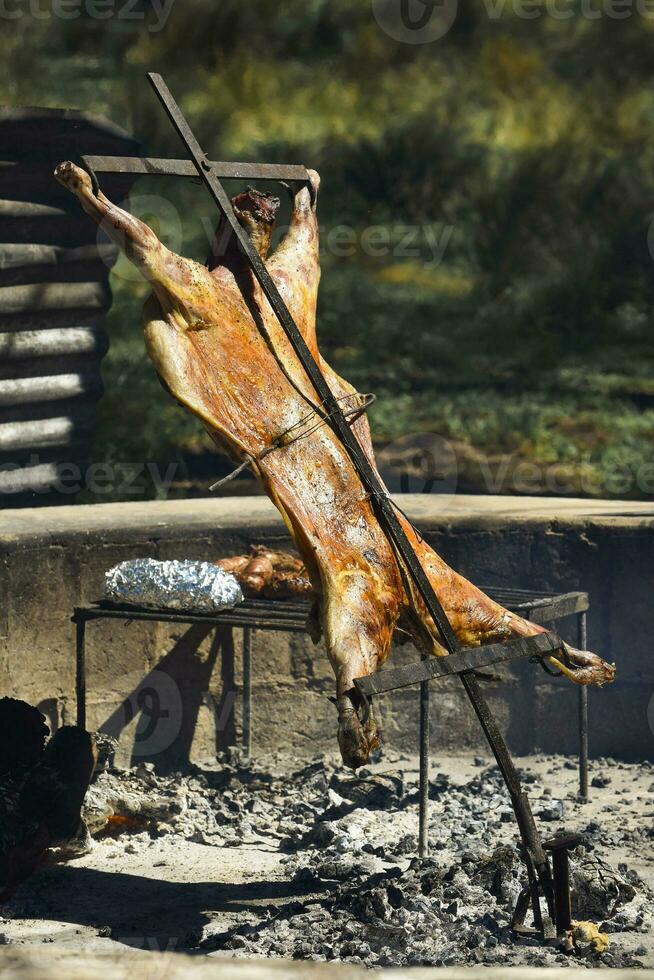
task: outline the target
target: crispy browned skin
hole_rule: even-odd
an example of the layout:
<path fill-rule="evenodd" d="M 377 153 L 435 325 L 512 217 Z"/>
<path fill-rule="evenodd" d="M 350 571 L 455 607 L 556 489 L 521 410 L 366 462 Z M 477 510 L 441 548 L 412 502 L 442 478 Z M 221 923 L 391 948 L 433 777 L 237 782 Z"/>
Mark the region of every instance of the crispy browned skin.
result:
<path fill-rule="evenodd" d="M 263 546 L 251 546 L 250 554 L 220 560 L 215 563 L 225 571 L 234 574 L 248 597 L 258 597 L 276 599 L 286 599 L 298 597 L 312 597 L 313 590 L 308 573 L 301 559 L 287 552 L 272 551 Z"/>
<path fill-rule="evenodd" d="M 252 273 L 232 246 L 220 247 L 220 231 L 211 270 L 168 251 L 144 223 L 113 205 L 101 192 L 95 197 L 88 174 L 68 162 L 57 167 L 56 177 L 78 197 L 84 210 L 100 223 L 151 283 L 154 291 L 145 308 L 144 334 L 147 350 L 163 382 L 177 400 L 201 419 L 216 442 L 237 460 L 252 459 L 256 475 L 282 515 L 302 557 L 319 603 L 320 622 L 336 677 L 340 745 L 344 760 L 354 768 L 364 764 L 379 738 L 372 717 L 360 719 L 353 678 L 373 673 L 387 658 L 394 631 L 399 621 L 422 650 L 443 655 L 438 632 L 408 580 L 379 524 L 361 481 L 341 443 L 328 425 L 317 425 L 319 400 Z M 344 409 L 360 406 L 360 396 L 321 359 L 315 335 L 317 294 L 320 277 L 318 228 L 315 205 L 320 178 L 314 172 L 311 191 L 304 187 L 295 195 L 293 217 L 286 237 L 267 263 L 268 270 L 336 396 L 346 398 Z M 508 612 L 452 570 L 400 517 L 461 643 L 476 645 L 544 631 Z M 234 200 L 236 211 L 265 259 L 278 202 L 250 191 Z M 594 655 L 568 650 L 581 669 L 573 671 L 552 658 L 552 662 L 579 683 L 601 684 L 613 679 L 613 668 Z M 373 459 L 369 429 L 364 416 L 352 425 L 366 453 Z M 267 567 L 264 561 L 252 573 L 265 579 Z"/>

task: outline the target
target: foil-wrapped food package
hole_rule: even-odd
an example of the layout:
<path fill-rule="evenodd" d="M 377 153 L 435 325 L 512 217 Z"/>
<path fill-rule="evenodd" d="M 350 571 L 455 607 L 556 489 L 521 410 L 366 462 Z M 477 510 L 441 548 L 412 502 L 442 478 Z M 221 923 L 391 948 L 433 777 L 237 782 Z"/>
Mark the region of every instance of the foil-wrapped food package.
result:
<path fill-rule="evenodd" d="M 149 558 L 124 561 L 106 573 L 104 594 L 105 600 L 115 604 L 198 613 L 214 613 L 229 609 L 243 601 L 243 593 L 236 578 L 213 564 L 200 561 L 160 561 Z"/>

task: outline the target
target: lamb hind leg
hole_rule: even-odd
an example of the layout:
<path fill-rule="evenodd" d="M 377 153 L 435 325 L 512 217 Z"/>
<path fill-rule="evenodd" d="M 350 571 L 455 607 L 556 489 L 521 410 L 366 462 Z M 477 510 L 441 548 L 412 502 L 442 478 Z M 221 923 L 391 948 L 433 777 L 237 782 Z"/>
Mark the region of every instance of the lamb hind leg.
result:
<path fill-rule="evenodd" d="M 355 633 L 342 636 L 335 645 L 329 644 L 330 656 L 335 666 L 337 682 L 338 742 L 344 763 L 353 769 L 357 769 L 367 763 L 371 752 L 380 745 L 380 735 L 378 725 L 373 713 L 364 707 L 354 685 L 354 679 L 374 673 L 379 657 L 379 650 Z"/>
<path fill-rule="evenodd" d="M 402 521 L 459 642 L 465 646 L 478 646 L 495 642 L 505 642 L 516 637 L 530 637 L 546 632 L 545 628 L 530 622 L 504 608 L 447 565 L 402 517 Z M 590 651 L 580 651 L 564 643 L 564 656 L 547 658 L 547 662 L 576 684 L 602 687 L 615 679 L 615 667 Z M 434 637 L 437 632 L 421 597 L 413 590 L 411 607 L 418 612 L 421 623 Z"/>
<path fill-rule="evenodd" d="M 338 741 L 344 763 L 354 769 L 366 764 L 370 754 L 380 743 L 380 734 L 375 714 L 362 703 L 354 685 L 355 678 L 372 675 L 386 659 L 391 642 L 397 616 L 391 602 L 375 603 L 372 599 L 374 589 L 365 589 L 365 581 L 356 580 L 327 593 L 335 597 L 328 600 L 323 624 L 328 653 L 336 675 L 336 701 L 338 712 Z"/>

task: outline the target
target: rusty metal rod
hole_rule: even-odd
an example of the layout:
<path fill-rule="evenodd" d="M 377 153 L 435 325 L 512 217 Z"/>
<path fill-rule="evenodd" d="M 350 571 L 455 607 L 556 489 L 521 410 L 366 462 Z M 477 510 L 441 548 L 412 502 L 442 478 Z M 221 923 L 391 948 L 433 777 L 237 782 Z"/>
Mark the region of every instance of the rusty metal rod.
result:
<path fill-rule="evenodd" d="M 252 729 L 251 725 L 252 709 L 252 675 L 251 671 L 252 663 L 252 629 L 245 627 L 243 631 L 243 746 L 247 757 L 251 757 L 252 741 Z"/>
<path fill-rule="evenodd" d="M 557 934 L 565 934 L 570 927 L 572 919 L 568 853 L 566 849 L 554 850 L 552 857 L 554 878 Z"/>
<path fill-rule="evenodd" d="M 76 626 L 76 725 L 83 729 L 86 729 L 86 660 L 85 643 L 86 621 L 83 617 L 73 619 Z"/>
<path fill-rule="evenodd" d="M 546 657 L 561 649 L 562 642 L 559 636 L 553 633 L 545 633 L 527 638 L 520 637 L 502 643 L 490 644 L 476 648 L 464 648 L 446 657 L 423 657 L 420 662 L 380 671 L 374 674 L 355 679 L 354 683 L 360 693 L 368 697 L 374 696 L 404 687 L 412 686 L 419 682 L 432 680 L 507 662 Z"/>
<path fill-rule="evenodd" d="M 580 686 L 578 692 L 579 743 L 579 795 L 584 800 L 589 800 L 589 748 L 588 725 L 588 690 L 586 686 Z M 581 650 L 587 649 L 587 612 L 582 612 L 578 617 L 578 645 Z"/>
<path fill-rule="evenodd" d="M 511 757 L 508 748 L 487 702 L 482 693 L 478 680 L 473 674 L 465 673 L 460 676 L 490 746 L 508 789 L 524 847 L 532 895 L 532 907 L 537 928 L 542 932 L 545 939 L 552 938 L 554 933 L 555 906 L 551 868 L 535 823 L 528 797 L 523 791 L 519 775 Z M 547 911 L 544 915 L 540 907 L 538 883 L 546 901 Z"/>
<path fill-rule="evenodd" d="M 81 157 L 82 162 L 95 173 L 118 173 L 123 174 L 198 178 L 197 169 L 191 160 L 186 159 L 104 156 L 86 154 Z M 309 182 L 309 175 L 305 167 L 300 165 L 274 164 L 263 164 L 244 162 L 211 161 L 211 166 L 216 175 L 223 179 L 285 181 L 298 182 Z"/>
<path fill-rule="evenodd" d="M 559 937 L 564 936 L 570 927 L 572 918 L 572 899 L 570 887 L 569 860 L 569 852 L 580 844 L 583 839 L 581 835 L 562 832 L 544 843 L 545 850 L 552 854 L 553 866 L 557 933 Z"/>
<path fill-rule="evenodd" d="M 430 698 L 430 685 L 428 679 L 420 684 L 420 762 L 419 785 L 419 858 L 426 858 L 429 854 L 429 780 L 430 758 L 430 720 L 429 716 Z M 423 661 L 428 657 L 423 655 Z"/>

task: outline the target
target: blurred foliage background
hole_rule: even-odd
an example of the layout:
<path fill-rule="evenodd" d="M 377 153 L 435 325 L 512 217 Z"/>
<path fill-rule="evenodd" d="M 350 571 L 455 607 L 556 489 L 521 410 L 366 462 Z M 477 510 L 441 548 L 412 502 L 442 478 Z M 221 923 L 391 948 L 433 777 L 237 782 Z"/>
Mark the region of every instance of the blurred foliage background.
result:
<path fill-rule="evenodd" d="M 324 352 L 341 374 L 379 397 L 370 419 L 385 460 L 411 452 L 412 436 L 426 432 L 445 437 L 454 448 L 462 488 L 480 492 L 538 492 L 621 497 L 653 497 L 654 396 L 653 319 L 654 92 L 650 83 L 654 16 L 588 17 L 589 4 L 569 3 L 574 16 L 557 19 L 532 2 L 528 20 L 513 5 L 460 0 L 454 25 L 441 40 L 422 45 L 397 43 L 381 29 L 367 0 L 176 0 L 162 31 L 149 1 L 130 7 L 145 20 L 81 16 L 69 20 L 25 15 L 5 24 L 0 39 L 0 103 L 73 106 L 101 113 L 135 133 L 151 155 L 179 155 L 179 146 L 146 81 L 145 70 L 161 70 L 207 149 L 218 158 L 303 162 L 322 174 L 323 279 L 318 330 Z M 121 260 L 113 275 L 114 300 L 95 459 L 177 463 L 176 494 L 200 492 L 221 469 L 206 434 L 162 392 L 143 350 L 138 324 L 146 288 Z M 148 181 L 135 185 L 133 209 L 151 220 L 168 243 L 203 260 L 213 216 L 207 194 L 196 184 Z M 147 479 L 128 494 L 156 492 Z"/>

